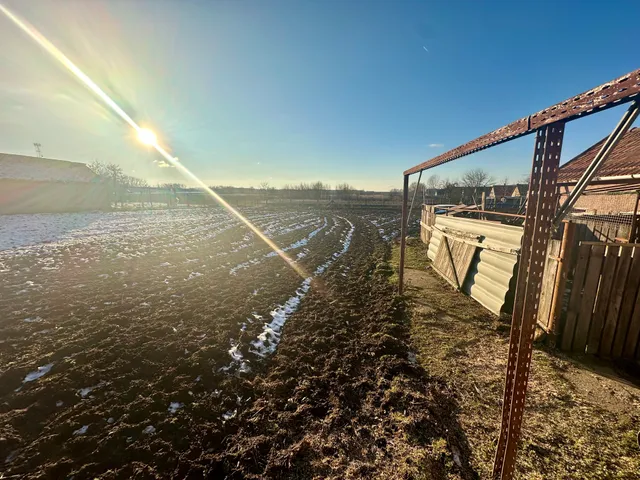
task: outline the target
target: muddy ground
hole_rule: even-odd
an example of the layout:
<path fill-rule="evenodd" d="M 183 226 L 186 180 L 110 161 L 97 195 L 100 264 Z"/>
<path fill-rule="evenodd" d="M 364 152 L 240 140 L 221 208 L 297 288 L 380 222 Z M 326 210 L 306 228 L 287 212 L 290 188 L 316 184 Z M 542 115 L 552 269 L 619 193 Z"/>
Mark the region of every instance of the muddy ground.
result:
<path fill-rule="evenodd" d="M 640 378 L 607 363 L 598 363 L 589 358 L 571 357 L 538 344 L 534 350 L 523 428 L 523 438 L 518 451 L 516 479 L 640 479 L 640 449 L 637 438 L 640 431 Z M 458 418 L 471 448 L 471 466 L 484 478 L 490 478 L 498 433 L 509 339 L 509 321 L 501 322 L 472 299 L 455 291 L 428 267 L 423 244 L 416 242 L 409 246 L 407 254 L 409 268 L 405 274 L 408 284 L 406 290 L 411 320 L 411 344 L 416 348 L 418 361 L 430 374 L 444 379 L 454 395 L 458 408 Z"/>
<path fill-rule="evenodd" d="M 298 274 L 232 218 L 213 210 L 196 212 L 119 213 L 104 217 L 85 217 L 51 241 L 0 253 L 0 475 L 28 478 L 474 478 L 469 447 L 457 419 L 458 406 L 451 388 L 421 368 L 411 353 L 406 315 L 389 282 L 388 243 L 397 225 L 397 212 L 257 211 L 246 214 L 297 262 Z"/>

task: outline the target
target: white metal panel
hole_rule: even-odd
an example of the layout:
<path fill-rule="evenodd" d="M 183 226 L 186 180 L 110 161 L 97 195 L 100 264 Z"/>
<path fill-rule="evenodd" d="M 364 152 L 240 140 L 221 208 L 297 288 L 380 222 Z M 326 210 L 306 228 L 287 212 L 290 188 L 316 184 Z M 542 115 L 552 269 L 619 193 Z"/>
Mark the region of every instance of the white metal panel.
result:
<path fill-rule="evenodd" d="M 511 284 L 518 258 L 516 254 L 510 254 L 484 249 L 478 249 L 471 265 L 462 289 L 466 293 L 494 313 L 499 314 L 505 303 L 505 299 L 510 288 L 514 288 Z M 434 260 L 441 241 L 441 234 L 438 229 L 447 228 L 480 236 L 480 242 L 516 250 L 520 248 L 523 231 L 522 227 L 501 224 L 487 221 L 455 217 L 437 216 L 435 225 L 428 249 L 428 256 L 430 260 Z"/>

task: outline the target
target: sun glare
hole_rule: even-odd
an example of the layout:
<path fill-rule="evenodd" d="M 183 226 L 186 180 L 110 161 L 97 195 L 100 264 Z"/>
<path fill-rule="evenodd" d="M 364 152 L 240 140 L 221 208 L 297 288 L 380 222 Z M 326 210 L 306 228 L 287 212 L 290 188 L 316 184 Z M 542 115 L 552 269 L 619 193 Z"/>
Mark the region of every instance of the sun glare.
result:
<path fill-rule="evenodd" d="M 143 143 L 147 145 L 155 145 L 157 142 L 157 138 L 154 132 L 148 129 L 144 128 L 140 128 L 138 131 L 138 139 Z"/>

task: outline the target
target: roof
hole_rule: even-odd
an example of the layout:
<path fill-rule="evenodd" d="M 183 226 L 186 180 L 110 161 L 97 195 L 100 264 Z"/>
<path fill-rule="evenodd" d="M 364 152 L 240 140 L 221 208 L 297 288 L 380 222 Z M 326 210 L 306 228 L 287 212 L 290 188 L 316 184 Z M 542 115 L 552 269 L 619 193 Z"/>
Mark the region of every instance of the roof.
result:
<path fill-rule="evenodd" d="M 625 134 L 604 163 L 597 172 L 594 181 L 600 178 L 624 176 L 640 175 L 640 128 L 634 127 Z M 576 183 L 593 160 L 606 139 L 606 137 L 585 151 L 575 157 L 565 164 L 560 167 L 558 174 L 558 183 L 566 184 Z"/>
<path fill-rule="evenodd" d="M 14 179 L 59 182 L 91 182 L 95 180 L 97 176 L 83 163 L 73 162 L 20 155 L 0 153 L 0 179 Z"/>
<path fill-rule="evenodd" d="M 495 198 L 496 197 L 501 197 L 512 196 L 512 194 L 516 186 L 516 185 L 511 184 L 513 185 L 495 185 L 491 187 L 493 190 Z"/>

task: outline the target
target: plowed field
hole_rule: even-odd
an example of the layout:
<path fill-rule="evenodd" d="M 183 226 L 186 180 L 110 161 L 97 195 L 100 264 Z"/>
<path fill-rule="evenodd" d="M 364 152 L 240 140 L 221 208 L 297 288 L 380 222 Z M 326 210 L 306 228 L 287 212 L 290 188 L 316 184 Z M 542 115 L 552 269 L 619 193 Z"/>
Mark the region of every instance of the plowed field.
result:
<path fill-rule="evenodd" d="M 204 209 L 76 215 L 44 215 L 4 217 L 0 226 L 0 448 L 0 473 L 23 478 L 320 478 L 410 478 L 427 472 L 436 478 L 452 475 L 469 478 L 468 447 L 456 424 L 449 392 L 417 367 L 407 349 L 403 310 L 386 278 L 389 241 L 397 233 L 398 213 L 361 214 L 348 211 L 247 211 L 246 216 L 304 270 L 301 276 L 234 217 L 221 211 Z"/>

